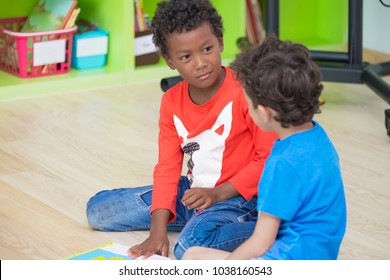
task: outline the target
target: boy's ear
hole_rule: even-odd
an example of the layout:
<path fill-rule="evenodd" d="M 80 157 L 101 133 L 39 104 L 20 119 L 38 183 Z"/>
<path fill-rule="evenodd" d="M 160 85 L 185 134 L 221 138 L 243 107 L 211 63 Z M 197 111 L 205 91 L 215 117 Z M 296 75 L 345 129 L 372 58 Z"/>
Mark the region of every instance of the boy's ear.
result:
<path fill-rule="evenodd" d="M 169 57 L 164 55 L 163 56 L 163 57 L 166 63 L 169 67 L 171 70 L 175 70 L 176 68 L 172 62 L 171 61 Z"/>
<path fill-rule="evenodd" d="M 257 109 L 260 113 L 260 115 L 262 119 L 263 122 L 267 122 L 272 119 L 273 119 L 273 114 L 272 110 L 268 107 L 262 106 L 264 105 L 259 104 L 257 107 Z"/>
<path fill-rule="evenodd" d="M 224 43 L 223 38 L 218 38 L 218 40 L 221 54 L 224 50 Z"/>

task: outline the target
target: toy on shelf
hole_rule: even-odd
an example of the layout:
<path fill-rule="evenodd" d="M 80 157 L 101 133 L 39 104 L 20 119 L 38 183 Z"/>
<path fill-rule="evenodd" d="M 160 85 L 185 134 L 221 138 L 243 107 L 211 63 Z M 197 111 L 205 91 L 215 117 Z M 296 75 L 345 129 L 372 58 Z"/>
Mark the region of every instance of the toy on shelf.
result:
<path fill-rule="evenodd" d="M 106 65 L 107 60 L 108 46 L 108 32 L 97 27 L 98 25 L 95 23 L 80 19 L 76 22 L 78 29 L 77 33 L 74 36 L 74 43 L 72 53 L 72 61 L 71 65 L 75 68 L 81 70 L 86 69 L 97 68 Z"/>

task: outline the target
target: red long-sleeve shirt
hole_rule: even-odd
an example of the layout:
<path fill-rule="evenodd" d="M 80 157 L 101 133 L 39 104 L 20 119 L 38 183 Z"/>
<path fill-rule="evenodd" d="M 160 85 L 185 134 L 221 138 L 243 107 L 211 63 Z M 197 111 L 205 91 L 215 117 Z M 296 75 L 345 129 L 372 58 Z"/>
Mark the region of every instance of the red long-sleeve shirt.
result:
<path fill-rule="evenodd" d="M 274 133 L 264 132 L 255 125 L 249 114 L 242 87 L 234 77 L 235 73 L 230 68 L 225 68 L 226 72 L 225 80 L 216 94 L 209 101 L 202 105 L 197 105 L 191 101 L 188 91 L 188 85 L 186 81 L 181 82 L 170 89 L 163 95 L 160 110 L 159 131 L 159 153 L 158 162 L 154 170 L 154 179 L 151 211 L 163 208 L 171 211 L 170 222 L 174 220 L 176 213 L 176 200 L 178 189 L 178 181 L 182 173 L 184 154 L 187 154 L 186 158 L 189 170 L 187 175 L 191 183 L 191 187 L 217 187 L 228 180 L 244 198 L 248 200 L 257 194 L 259 180 L 266 160 L 277 137 Z"/>

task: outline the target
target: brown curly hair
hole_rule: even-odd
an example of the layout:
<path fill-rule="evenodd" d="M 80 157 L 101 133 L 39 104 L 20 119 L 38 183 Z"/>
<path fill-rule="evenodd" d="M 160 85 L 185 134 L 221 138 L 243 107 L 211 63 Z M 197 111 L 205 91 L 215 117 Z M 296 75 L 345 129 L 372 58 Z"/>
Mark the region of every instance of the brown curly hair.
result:
<path fill-rule="evenodd" d="M 269 35 L 260 45 L 251 47 L 237 55 L 231 67 L 237 72 L 237 78 L 242 84 L 248 96 L 251 100 L 255 108 L 260 104 L 264 106 L 269 107 L 277 113 L 275 120 L 281 122 L 282 127 L 296 126 L 311 121 L 315 113 L 319 113 L 322 103 L 319 98 L 323 89 L 323 85 L 321 84 L 322 76 L 319 68 L 311 58 L 309 50 L 303 45 L 277 39 L 275 35 Z"/>
<path fill-rule="evenodd" d="M 221 17 L 212 5 L 209 0 L 166 0 L 158 3 L 156 11 L 151 23 L 151 30 L 153 34 L 153 42 L 160 51 L 163 56 L 168 56 L 167 38 L 171 33 L 176 32 L 180 33 L 190 31 L 200 26 L 204 23 L 210 24 L 212 31 L 217 38 L 223 38 L 223 25 Z"/>

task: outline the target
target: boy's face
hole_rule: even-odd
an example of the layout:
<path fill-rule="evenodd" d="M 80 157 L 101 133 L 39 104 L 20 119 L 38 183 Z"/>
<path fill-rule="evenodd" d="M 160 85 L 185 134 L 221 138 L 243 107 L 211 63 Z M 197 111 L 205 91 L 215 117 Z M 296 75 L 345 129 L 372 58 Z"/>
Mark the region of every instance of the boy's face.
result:
<path fill-rule="evenodd" d="M 176 69 L 184 79 L 189 83 L 192 88 L 204 90 L 211 87 L 216 83 L 218 83 L 221 73 L 221 56 L 220 54 L 223 50 L 223 42 L 222 38 L 217 38 L 212 32 L 210 25 L 205 23 L 197 28 L 187 32 L 179 33 L 176 32 L 169 35 L 167 39 L 168 51 L 168 57 L 164 57 L 168 65 L 172 70 Z"/>

